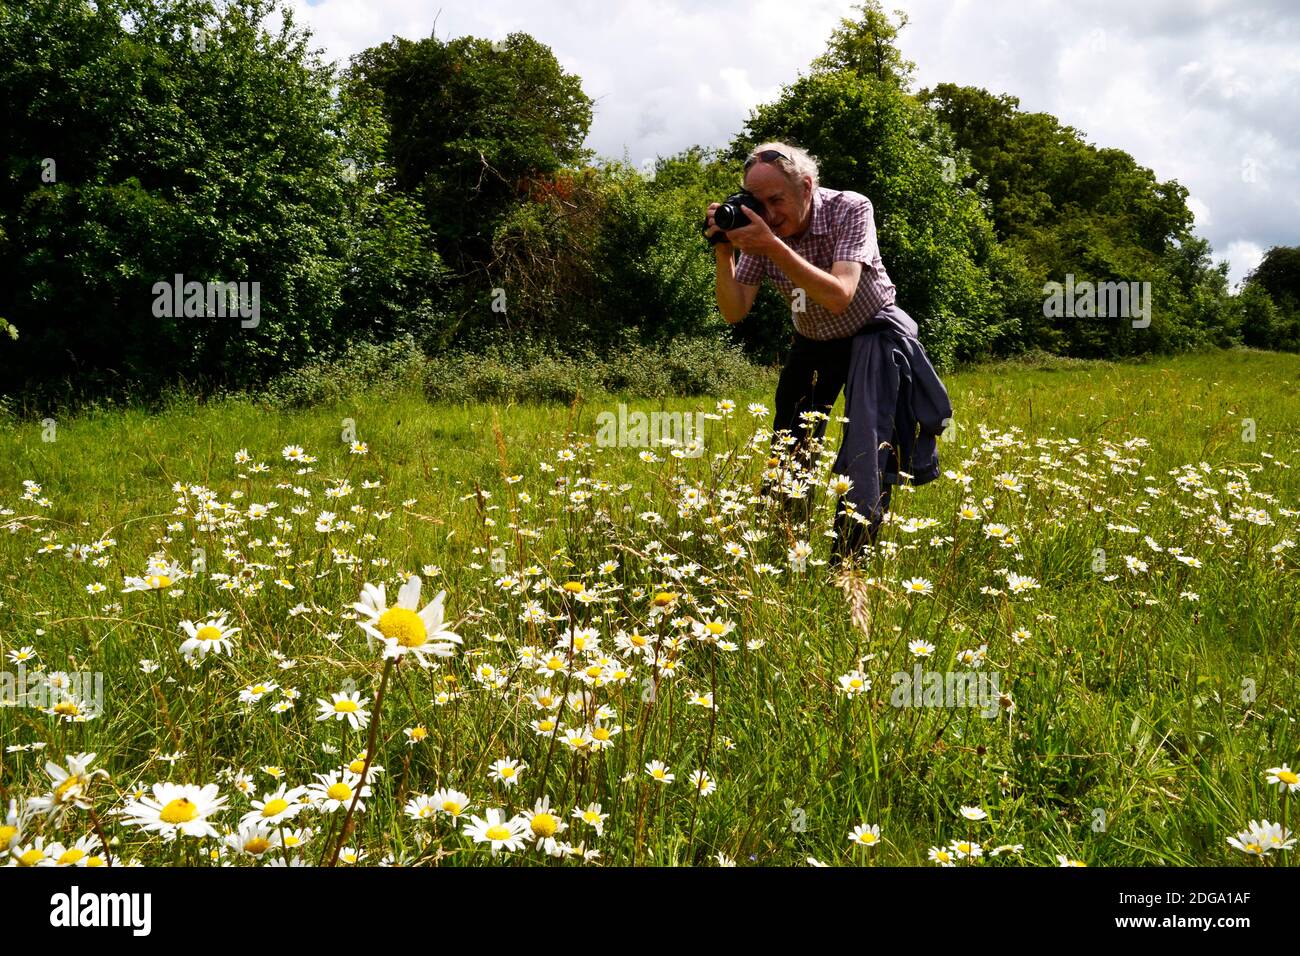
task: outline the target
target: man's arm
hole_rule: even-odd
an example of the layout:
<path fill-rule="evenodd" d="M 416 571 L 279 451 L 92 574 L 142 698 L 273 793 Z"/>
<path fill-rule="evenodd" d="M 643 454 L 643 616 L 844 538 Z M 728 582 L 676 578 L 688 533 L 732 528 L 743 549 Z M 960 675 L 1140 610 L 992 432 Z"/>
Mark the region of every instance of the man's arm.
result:
<path fill-rule="evenodd" d="M 752 307 L 759 289 L 759 283 L 750 284 L 739 280 L 736 274 L 733 245 L 726 240 L 714 245 L 716 271 L 715 276 L 715 290 L 719 308 L 727 324 L 735 324 L 743 320 Z M 720 204 L 713 203 L 707 208 L 706 221 L 709 228 L 706 235 L 714 235 L 724 232 L 714 223 L 713 214 Z M 747 277 L 753 273 L 752 265 L 747 272 Z"/>
<path fill-rule="evenodd" d="M 743 320 L 752 307 L 760 287 L 739 282 L 735 276 L 735 267 L 731 244 L 723 242 L 715 246 L 716 279 L 715 284 L 718 306 L 725 320 L 731 325 Z"/>
<path fill-rule="evenodd" d="M 814 266 L 783 243 L 779 243 L 780 249 L 773 251 L 770 255 L 773 261 L 794 284 L 796 288 L 804 289 L 808 297 L 824 307 L 833 314 L 839 315 L 846 311 L 854 298 L 862 270 L 862 263 L 854 261 L 834 261 L 830 273 Z"/>

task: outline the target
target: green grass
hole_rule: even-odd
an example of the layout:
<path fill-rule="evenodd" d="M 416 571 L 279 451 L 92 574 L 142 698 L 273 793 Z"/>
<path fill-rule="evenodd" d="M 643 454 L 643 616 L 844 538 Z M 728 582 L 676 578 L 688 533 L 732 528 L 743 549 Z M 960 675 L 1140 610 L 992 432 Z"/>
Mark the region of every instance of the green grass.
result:
<path fill-rule="evenodd" d="M 21 422 L 0 433 L 0 507 L 12 510 L 0 542 L 0 653 L 35 648 L 29 668 L 103 673 L 104 712 L 79 723 L 28 706 L 0 708 L 0 741 L 47 748 L 0 754 L 0 795 L 23 802 L 50 789 L 43 762 L 88 750 L 107 772 L 86 794 L 115 858 L 157 864 L 196 859 L 221 841 L 167 843 L 118 819 L 112 811 L 157 781 L 218 785 L 229 802 L 211 818 L 221 831 L 250 808 L 230 771 L 250 773 L 257 795 L 277 785 L 261 766 L 283 766 L 285 783 L 305 786 L 366 749 L 369 731 L 316 720 L 316 699 L 354 687 L 373 702 L 386 668 L 350 611 L 365 582 L 386 583 L 390 600 L 407 572 L 424 576 L 423 604 L 444 588 L 449 623 L 465 643 L 428 671 L 409 657 L 389 673 L 375 737 L 373 793 L 346 840 L 366 856 L 445 864 L 557 862 L 533 849 L 494 856 L 460 832 L 469 816 L 497 806 L 512 816 L 546 795 L 569 825 L 556 839 L 600 850 L 599 863 L 715 863 L 718 852 L 745 864 L 927 864 L 927 849 L 970 837 L 986 849 L 973 865 L 1056 864 L 1058 854 L 1094 865 L 1255 863 L 1226 842 L 1252 820 L 1280 821 L 1289 811 L 1266 769 L 1300 762 L 1296 704 L 1300 455 L 1300 364 L 1293 355 L 1231 350 L 1142 363 L 1008 363 L 948 375 L 957 429 L 941 447 L 942 466 L 970 476 L 897 493 L 884 544 L 852 580 L 835 579 L 824 565 L 833 500 L 818 488 L 811 524 L 797 527 L 756 496 L 766 452 L 746 403 L 771 404 L 771 387 L 736 395 L 730 417 L 706 422 L 704 456 L 642 463 L 638 449 L 596 445 L 596 415 L 617 410 L 618 396 L 588 396 L 569 406 L 431 406 L 412 391 L 287 413 L 235 401 L 198 406 L 181 401 L 163 413 L 89 412 L 53 423 Z M 521 649 L 570 654 L 565 619 L 599 631 L 600 648 L 630 679 L 589 685 L 560 673 L 549 686 L 582 694 L 558 716 L 563 727 L 592 727 L 600 704 L 621 729 L 599 753 L 572 752 L 529 727 L 542 712 L 527 695 L 548 681 L 520 666 Z M 893 706 L 891 675 L 914 669 L 910 640 L 934 644 L 925 670 L 968 671 L 957 654 L 988 645 L 982 668 L 1015 706 L 987 719 L 975 708 Z M 181 625 L 219 610 L 238 628 L 233 651 L 191 668 L 180 659 Z M 22 820 L 16 848 L 90 835 L 90 811 L 76 807 L 59 820 Z M 460 822 L 406 817 L 405 801 L 443 786 L 467 792 L 474 804 Z M 329 857 L 345 813 L 306 807 L 293 822 L 313 831 L 302 858 Z M 156 552 L 197 573 L 154 593 L 121 592 Z M 676 670 L 654 682 L 651 663 L 614 645 L 619 633 L 644 633 Z M 290 710 L 274 713 L 281 689 L 246 707 L 240 689 L 270 680 L 301 695 Z M 192 487 L 179 511 L 177 485 L 209 488 L 230 510 L 199 521 Z M 635 410 L 713 411 L 713 400 L 625 401 Z M 486 773 L 502 757 L 526 762 L 519 784 L 507 789 Z M 724 642 L 690 639 L 692 621 L 734 624 Z M 881 846 L 852 847 L 847 833 L 860 822 L 880 825 Z M 873 687 L 851 699 L 837 690 L 859 661 Z M 595 801 L 607 815 L 602 834 L 568 814 Z M 320 458 L 305 475 L 279 453 L 291 443 Z M 679 486 L 703 489 L 705 507 L 678 515 Z M 814 549 L 806 571 L 793 570 L 786 551 L 801 539 Z M 496 584 L 494 548 L 527 592 Z M 679 594 L 668 616 L 651 618 L 651 598 L 662 590 Z M 697 798 L 689 776 L 704 766 L 718 789 Z M 323 509 L 354 525 L 324 533 L 314 528 Z M 580 581 L 600 599 L 583 604 L 559 586 Z M 662 759 L 677 780 L 654 782 L 643 765 Z M 1010 594 L 1006 570 L 1033 579 L 1039 587 Z M 233 461 L 239 448 L 270 467 L 262 474 Z M 24 479 L 38 482 L 47 504 L 22 499 Z M 548 618 L 522 622 L 524 601 L 538 601 Z M 933 593 L 909 596 L 901 582 L 924 577 Z M 82 559 L 68 552 L 106 537 L 114 542 Z M 248 520 L 248 504 L 271 502 L 271 517 Z M 474 678 L 484 664 L 505 680 L 500 688 Z M 344 476 L 353 488 L 341 501 L 324 496 Z M 718 709 L 688 704 L 688 694 L 712 693 Z M 968 824 L 960 806 L 980 805 L 988 819 Z M 353 456 L 343 438 L 354 431 L 369 453 Z M 402 731 L 419 725 L 429 737 L 412 747 Z M 1179 563 L 1168 547 L 1199 559 L 1199 569 Z M 1270 852 L 1263 865 L 1286 865 L 1290 853 Z M 975 521 L 957 515 L 964 501 L 980 508 Z"/>

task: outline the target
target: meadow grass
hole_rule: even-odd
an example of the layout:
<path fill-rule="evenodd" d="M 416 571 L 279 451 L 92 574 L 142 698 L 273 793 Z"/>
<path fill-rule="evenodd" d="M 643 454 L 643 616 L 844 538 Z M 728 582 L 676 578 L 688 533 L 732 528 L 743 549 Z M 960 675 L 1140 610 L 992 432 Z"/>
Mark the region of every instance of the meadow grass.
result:
<path fill-rule="evenodd" d="M 1300 371 L 1295 355 L 1222 350 L 1140 363 L 1004 363 L 946 376 L 956 415 L 934 484 L 895 491 L 891 521 L 853 575 L 827 568 L 834 497 L 825 490 L 840 425 L 812 474 L 769 452 L 771 384 L 705 401 L 584 396 L 569 406 L 431 406 L 413 391 L 282 413 L 247 401 L 177 402 L 164 412 L 93 411 L 56 421 L 11 423 L 0 434 L 0 665 L 44 693 L 0 708 L 0 796 L 16 804 L 0 843 L 10 862 L 366 863 L 863 865 L 1286 864 L 1286 820 L 1300 741 L 1296 728 Z M 708 413 L 701 457 L 597 443 L 597 414 L 629 409 Z M 444 590 L 449 656 L 416 657 L 436 620 L 389 612 L 411 574 L 423 582 L 418 611 Z M 917 669 L 977 679 L 980 701 L 917 700 L 899 686 Z M 806 484 L 815 509 L 806 523 L 758 492 L 764 471 L 786 495 Z M 61 674 L 103 674 L 102 710 L 80 685 L 60 697 Z M 230 644 L 183 651 L 186 637 L 230 629 Z M 384 605 L 357 610 L 366 583 L 385 585 Z M 162 783 L 217 787 L 222 804 L 209 808 L 212 792 L 153 790 Z M 187 817 L 205 839 L 162 839 Z M 259 812 L 279 787 L 292 817 Z M 362 773 L 371 790 L 350 814 Z"/>

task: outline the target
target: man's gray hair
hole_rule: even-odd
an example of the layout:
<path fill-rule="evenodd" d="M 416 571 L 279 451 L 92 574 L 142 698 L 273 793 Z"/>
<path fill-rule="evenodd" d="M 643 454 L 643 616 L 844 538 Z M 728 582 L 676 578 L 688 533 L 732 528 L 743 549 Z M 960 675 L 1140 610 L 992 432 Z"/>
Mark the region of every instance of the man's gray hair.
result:
<path fill-rule="evenodd" d="M 773 141 L 757 145 L 749 154 L 747 164 L 761 153 L 768 150 L 776 150 L 789 159 L 777 158 L 770 163 L 781 170 L 792 186 L 797 186 L 805 176 L 811 177 L 812 189 L 816 190 L 819 184 L 819 175 L 818 164 L 815 158 L 802 148 L 786 143 Z"/>

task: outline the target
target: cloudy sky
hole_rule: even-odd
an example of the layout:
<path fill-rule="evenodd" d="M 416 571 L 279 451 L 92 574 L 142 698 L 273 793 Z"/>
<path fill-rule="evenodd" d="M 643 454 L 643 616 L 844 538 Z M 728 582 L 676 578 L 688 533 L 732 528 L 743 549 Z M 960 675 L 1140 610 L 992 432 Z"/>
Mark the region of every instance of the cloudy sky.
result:
<path fill-rule="evenodd" d="M 1280 0 L 886 0 L 885 9 L 903 8 L 911 19 L 900 39 L 903 54 L 917 64 L 917 87 L 947 81 L 1020 97 L 1021 109 L 1051 112 L 1098 146 L 1126 149 L 1162 180 L 1176 179 L 1189 190 L 1198 232 L 1211 241 L 1216 259 L 1229 261 L 1231 282 L 1237 283 L 1271 245 L 1300 243 L 1300 2 Z M 751 107 L 770 100 L 819 54 L 840 18 L 852 14 L 852 0 L 754 0 L 744 3 L 609 0 L 297 0 L 291 1 L 329 57 L 341 59 L 397 34 L 412 39 L 472 35 L 496 40 L 521 30 L 549 45 L 566 71 L 578 74 L 597 107 L 587 145 L 602 155 L 635 163 L 696 144 L 723 145 L 740 129 Z"/>

